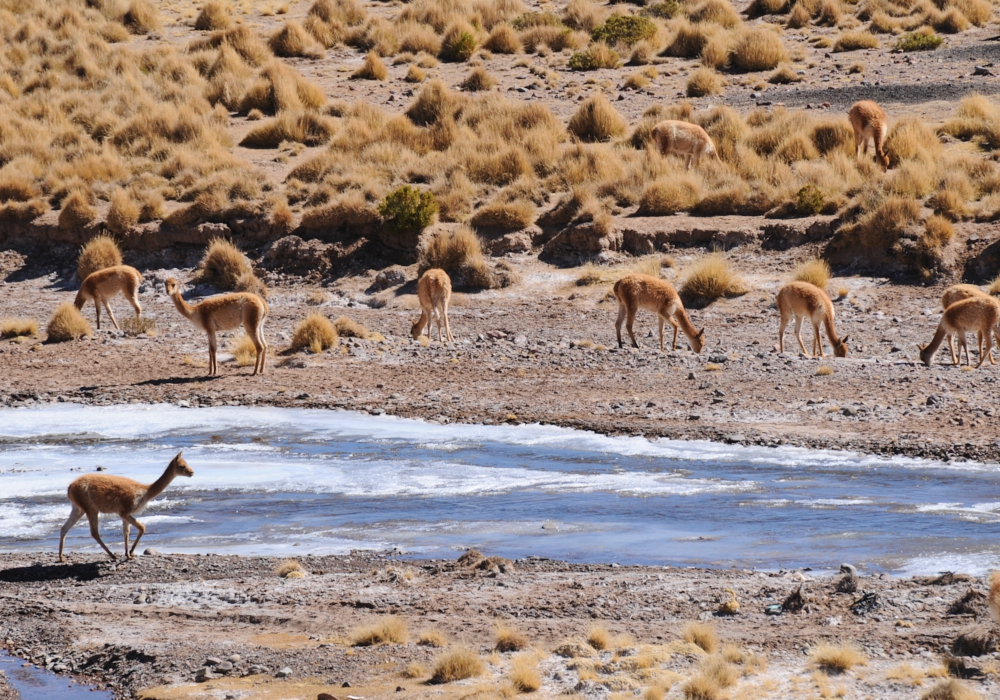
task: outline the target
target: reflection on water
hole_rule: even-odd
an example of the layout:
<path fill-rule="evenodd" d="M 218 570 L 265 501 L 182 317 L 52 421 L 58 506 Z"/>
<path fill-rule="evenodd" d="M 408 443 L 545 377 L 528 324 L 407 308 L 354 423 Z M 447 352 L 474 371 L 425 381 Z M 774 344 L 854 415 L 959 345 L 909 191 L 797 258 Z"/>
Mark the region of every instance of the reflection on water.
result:
<path fill-rule="evenodd" d="M 194 478 L 178 480 L 140 518 L 150 528 L 142 544 L 162 550 L 269 554 L 346 552 L 354 548 L 397 548 L 424 556 L 451 556 L 462 547 L 475 546 L 509 557 L 532 555 L 587 561 L 684 565 L 836 568 L 842 561 L 911 574 L 948 569 L 980 573 L 1000 563 L 1000 466 L 979 464 L 951 464 L 789 448 L 748 448 L 710 443 L 618 438 L 544 426 L 442 425 L 334 411 L 235 407 L 182 409 L 171 406 L 90 407 L 60 405 L 40 408 L 0 410 L 0 549 L 56 549 L 59 527 L 68 513 L 64 489 L 73 478 L 100 465 L 110 472 L 152 482 L 179 449 L 196 472 Z M 69 551 L 98 552 L 83 521 L 68 538 Z M 120 521 L 110 516 L 101 527 L 110 546 L 120 547 Z"/>
<path fill-rule="evenodd" d="M 21 659 L 13 657 L 0 650 L 0 670 L 4 671 L 10 684 L 20 695 L 20 700 L 111 700 L 112 696 L 110 692 L 99 690 L 93 687 L 71 682 L 68 678 L 24 663 Z"/>

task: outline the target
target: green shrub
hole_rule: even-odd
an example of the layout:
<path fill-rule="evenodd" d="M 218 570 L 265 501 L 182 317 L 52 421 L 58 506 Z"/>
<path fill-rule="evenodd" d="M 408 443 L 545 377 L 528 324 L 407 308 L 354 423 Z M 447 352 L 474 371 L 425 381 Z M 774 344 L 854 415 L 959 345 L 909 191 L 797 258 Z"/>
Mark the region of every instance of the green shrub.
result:
<path fill-rule="evenodd" d="M 432 193 L 419 190 L 408 185 L 405 185 L 388 194 L 379 206 L 379 212 L 388 228 L 398 231 L 421 231 L 432 223 L 434 217 L 438 210 L 438 206 Z"/>
<path fill-rule="evenodd" d="M 895 49 L 904 52 L 933 50 L 939 47 L 943 43 L 943 39 L 939 36 L 935 34 L 926 34 L 919 32 L 911 32 L 900 38 L 895 45 Z"/>
<path fill-rule="evenodd" d="M 605 68 L 617 68 L 620 62 L 620 56 L 604 42 L 594 42 L 585 51 L 574 53 L 567 62 L 568 68 L 575 71 L 587 71 Z"/>
<path fill-rule="evenodd" d="M 821 212 L 825 203 L 825 198 L 821 189 L 812 184 L 808 184 L 799 189 L 797 195 L 796 208 L 798 212 L 803 215 L 815 215 Z"/>
<path fill-rule="evenodd" d="M 464 62 L 471 58 L 477 47 L 477 42 L 475 37 L 470 33 L 462 31 L 451 45 L 450 56 L 451 60 L 457 62 Z"/>
<path fill-rule="evenodd" d="M 650 4 L 642 10 L 642 13 L 648 16 L 666 20 L 672 18 L 680 13 L 681 9 L 680 4 L 675 0 L 666 0 L 665 2 L 661 2 Z"/>
<path fill-rule="evenodd" d="M 553 13 L 547 12 L 528 12 L 518 17 L 511 23 L 514 29 L 521 31 L 540 26 L 546 26 L 563 27 L 562 21 L 558 16 Z"/>
<path fill-rule="evenodd" d="M 656 33 L 656 24 L 646 16 L 613 16 L 604 24 L 595 28 L 592 32 L 592 40 L 597 41 L 603 41 L 609 45 L 621 45 L 631 46 L 641 41 L 651 39 Z"/>

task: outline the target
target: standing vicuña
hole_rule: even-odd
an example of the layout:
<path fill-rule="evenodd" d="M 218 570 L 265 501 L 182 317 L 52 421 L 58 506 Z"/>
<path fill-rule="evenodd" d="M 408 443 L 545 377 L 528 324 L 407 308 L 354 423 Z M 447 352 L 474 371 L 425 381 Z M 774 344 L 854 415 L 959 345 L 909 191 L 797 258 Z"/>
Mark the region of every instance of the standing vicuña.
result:
<path fill-rule="evenodd" d="M 783 352 L 783 335 L 789 320 L 794 317 L 795 325 L 795 336 L 804 355 L 810 356 L 805 347 L 800 334 L 803 319 L 808 318 L 812 324 L 814 332 L 813 354 L 818 353 L 820 357 L 825 357 L 820 328 L 821 323 L 825 326 L 827 335 L 836 357 L 846 357 L 848 350 L 846 343 L 848 337 L 838 338 L 834 324 L 834 311 L 832 301 L 825 291 L 810 283 L 798 281 L 787 284 L 780 289 L 776 298 L 778 310 L 780 314 L 779 341 L 779 352 Z"/>
<path fill-rule="evenodd" d="M 978 331 L 985 340 L 977 368 L 981 366 L 992 346 L 992 334 L 995 332 L 1000 343 L 1000 329 L 997 325 L 1000 320 L 1000 302 L 988 296 L 970 298 L 951 304 L 943 314 L 933 338 L 927 346 L 920 346 L 920 359 L 927 366 L 931 366 L 934 355 L 946 337 L 957 336 L 960 354 L 963 348 L 968 356 L 965 333 L 971 331 Z"/>
<path fill-rule="evenodd" d="M 955 303 L 962 300 L 975 297 L 988 297 L 988 295 L 976 286 L 967 284 L 960 284 L 949 287 L 942 296 L 942 309 L 946 310 Z M 949 334 L 948 343 L 954 364 L 958 366 L 960 359 L 956 354 L 953 339 Z M 982 355 L 984 340 L 981 333 L 977 332 L 978 347 L 980 355 Z M 966 363 L 971 366 L 971 359 L 969 358 L 968 347 L 965 347 L 966 357 Z M 991 364 L 996 364 L 990 350 L 989 359 Z"/>
<path fill-rule="evenodd" d="M 703 128 L 697 125 L 686 122 L 674 120 L 666 120 L 660 122 L 653 128 L 651 133 L 660 153 L 665 156 L 672 154 L 676 154 L 686 159 L 686 168 L 691 169 L 692 161 L 697 168 L 703 154 L 718 159 L 718 155 L 713 141 Z"/>
<path fill-rule="evenodd" d="M 126 558 L 133 558 L 135 550 L 146 529 L 134 516 L 140 514 L 150 501 L 164 491 L 176 476 L 192 477 L 194 472 L 182 457 L 182 453 L 178 453 L 169 464 L 161 477 L 151 484 L 147 485 L 125 477 L 99 474 L 90 474 L 82 476 L 73 481 L 68 488 L 68 497 L 72 505 L 72 512 L 60 531 L 59 561 L 64 562 L 64 543 L 69 530 L 86 514 L 92 536 L 109 555 L 113 559 L 117 558 L 101 539 L 99 532 L 99 513 L 116 514 L 121 518 Z M 129 547 L 130 525 L 134 525 L 139 532 L 130 551 Z"/>
<path fill-rule="evenodd" d="M 874 101 L 865 100 L 854 103 L 849 112 L 849 119 L 853 129 L 856 149 L 856 160 L 861 158 L 862 147 L 867 157 L 869 140 L 873 141 L 876 156 L 878 161 L 884 169 L 888 169 L 889 159 L 884 150 L 884 146 L 888 128 L 888 120 L 884 111 Z"/>
<path fill-rule="evenodd" d="M 88 275 L 82 283 L 74 302 L 77 309 L 81 309 L 89 299 L 94 301 L 96 311 L 97 329 L 101 328 L 101 306 L 105 308 L 115 328 L 119 330 L 119 326 L 108 303 L 117 293 L 122 293 L 135 310 L 136 318 L 140 318 L 142 309 L 138 299 L 138 289 L 142 281 L 142 275 L 135 268 L 125 265 L 119 265 L 98 270 Z"/>
<path fill-rule="evenodd" d="M 421 317 L 411 326 L 411 334 L 414 339 L 418 339 L 426 328 L 428 339 L 430 339 L 432 321 L 436 316 L 439 338 L 439 342 L 444 342 L 445 336 L 449 342 L 454 342 L 448 318 L 448 309 L 451 293 L 451 282 L 449 276 L 443 269 L 434 268 L 426 271 L 421 277 L 418 283 L 418 298 L 421 309 Z"/>
<path fill-rule="evenodd" d="M 205 331 L 208 337 L 210 361 L 209 366 L 209 375 L 217 374 L 217 331 L 233 330 L 242 324 L 257 353 L 253 375 L 264 374 L 267 345 L 263 333 L 264 324 L 269 311 L 268 306 L 264 300 L 255 294 L 247 292 L 231 293 L 212 297 L 194 305 L 190 305 L 182 298 L 178 281 L 169 277 L 165 282 L 166 293 L 171 296 L 178 311 L 195 325 Z"/>
<path fill-rule="evenodd" d="M 612 288 L 619 305 L 619 310 L 616 322 L 616 333 L 619 347 L 623 347 L 621 328 L 623 320 L 627 318 L 626 329 L 635 348 L 639 347 L 633 332 L 633 325 L 638 309 L 650 310 L 657 314 L 659 325 L 660 349 L 664 351 L 664 320 L 673 326 L 673 350 L 677 348 L 678 329 L 682 330 L 688 338 L 693 350 L 699 354 L 703 347 L 704 329 L 697 331 L 692 324 L 674 287 L 668 282 L 642 273 L 634 273 L 621 278 Z"/>

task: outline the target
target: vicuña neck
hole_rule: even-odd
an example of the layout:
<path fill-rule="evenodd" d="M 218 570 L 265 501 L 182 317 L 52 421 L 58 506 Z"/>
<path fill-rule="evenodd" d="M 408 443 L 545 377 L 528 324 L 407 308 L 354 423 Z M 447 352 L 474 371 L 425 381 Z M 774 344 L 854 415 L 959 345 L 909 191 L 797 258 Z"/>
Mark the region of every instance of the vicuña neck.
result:
<path fill-rule="evenodd" d="M 143 501 L 147 502 L 156 497 L 166 489 L 175 477 L 171 464 L 167 468 L 160 478 L 148 487 Z"/>
<path fill-rule="evenodd" d="M 182 315 L 191 320 L 193 315 L 193 307 L 186 302 L 182 297 L 178 288 L 171 296 L 177 309 Z"/>

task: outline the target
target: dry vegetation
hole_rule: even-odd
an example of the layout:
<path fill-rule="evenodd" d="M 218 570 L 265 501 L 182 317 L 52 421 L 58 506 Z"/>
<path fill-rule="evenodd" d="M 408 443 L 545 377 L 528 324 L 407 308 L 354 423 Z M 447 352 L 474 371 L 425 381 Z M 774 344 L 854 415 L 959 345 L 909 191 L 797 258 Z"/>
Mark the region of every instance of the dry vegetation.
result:
<path fill-rule="evenodd" d="M 748 289 L 741 277 L 734 271 L 726 259 L 719 253 L 715 253 L 702 258 L 690 268 L 685 277 L 680 290 L 681 294 L 689 298 L 712 301 L 720 298 L 738 296 L 746 293 Z"/>
<path fill-rule="evenodd" d="M 822 643 L 816 646 L 810 653 L 810 660 L 818 669 L 830 673 L 842 673 L 860 665 L 866 665 L 867 661 L 863 653 L 849 645 L 835 645 Z"/>
<path fill-rule="evenodd" d="M 304 574 L 304 570 L 298 561 L 288 559 L 279 563 L 275 570 L 275 574 L 282 578 L 301 578 Z M 293 576 L 293 574 L 298 574 L 298 576 Z"/>
<path fill-rule="evenodd" d="M 496 643 L 496 650 L 500 652 L 505 652 L 520 651 L 527 648 L 529 644 L 528 638 L 521 632 L 501 622 L 497 622 L 495 627 Z"/>
<path fill-rule="evenodd" d="M 93 331 L 89 323 L 76 308 L 73 303 L 67 301 L 58 306 L 49 321 L 46 329 L 48 342 L 64 342 L 92 336 Z"/>
<path fill-rule="evenodd" d="M 296 351 L 307 349 L 314 354 L 318 354 L 334 346 L 338 339 L 338 334 L 332 323 L 323 315 L 319 313 L 311 313 L 295 327 L 291 343 L 291 350 Z"/>
<path fill-rule="evenodd" d="M 447 651 L 436 660 L 430 682 L 437 684 L 454 682 L 482 675 L 486 669 L 479 655 L 470 649 L 464 648 L 454 648 Z"/>
<path fill-rule="evenodd" d="M 5 318 L 0 321 L 0 338 L 4 339 L 30 337 L 37 335 L 38 329 L 38 324 L 35 319 L 25 318 Z"/>
<path fill-rule="evenodd" d="M 719 641 L 714 629 L 708 624 L 692 622 L 685 627 L 682 633 L 684 640 L 693 644 L 703 649 L 706 653 L 713 654 L 718 651 L 719 645 Z"/>
<path fill-rule="evenodd" d="M 406 622 L 395 615 L 382 618 L 371 624 L 360 627 L 351 634 L 351 643 L 355 646 L 372 646 L 384 644 L 406 644 L 408 637 L 408 630 Z"/>
<path fill-rule="evenodd" d="M 89 275 L 98 270 L 122 264 L 123 260 L 121 252 L 114 239 L 106 235 L 98 235 L 88 241 L 83 247 L 78 258 L 77 273 L 78 280 L 82 283 Z"/>

